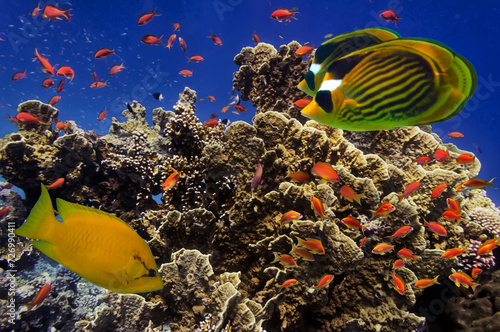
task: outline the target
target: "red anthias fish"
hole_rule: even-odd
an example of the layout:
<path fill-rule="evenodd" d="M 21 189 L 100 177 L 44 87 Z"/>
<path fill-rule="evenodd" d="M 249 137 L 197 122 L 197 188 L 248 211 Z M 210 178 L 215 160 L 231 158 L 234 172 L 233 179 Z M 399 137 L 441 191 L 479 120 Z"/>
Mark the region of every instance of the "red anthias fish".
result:
<path fill-rule="evenodd" d="M 54 75 L 54 69 L 52 65 L 48 62 L 48 60 L 38 53 L 37 49 L 35 47 L 35 58 L 37 58 L 43 67 L 43 69 L 42 70 L 53 75 Z"/>
<path fill-rule="evenodd" d="M 182 37 L 179 37 L 179 43 L 181 47 L 184 52 L 187 52 L 187 47 L 186 43 Z M 172 36 L 170 37 L 171 39 L 172 37 Z M 176 35 L 172 35 L 174 36 Z M 168 48 L 168 45 L 167 46 Z"/>
<path fill-rule="evenodd" d="M 71 10 L 71 8 L 66 10 L 62 10 L 52 5 L 46 5 L 43 11 L 43 12 L 42 16 L 47 19 L 52 20 L 61 20 L 61 15 L 68 23 L 70 20 L 70 15 L 69 10 Z"/>
<path fill-rule="evenodd" d="M 101 58 L 101 59 L 106 57 L 112 54 L 114 54 L 114 50 L 109 49 L 105 48 L 100 48 L 95 54 L 94 56 L 97 60 L 97 58 Z"/>
<path fill-rule="evenodd" d="M 259 37 L 254 30 L 253 36 L 253 40 L 255 44 L 258 44 L 260 42 L 260 38 Z"/>
<path fill-rule="evenodd" d="M 464 136 L 465 135 L 459 132 L 450 132 L 452 133 L 448 133 L 448 137 L 451 138 L 457 139 L 459 138 L 463 138 Z"/>
<path fill-rule="evenodd" d="M 259 161 L 253 178 L 251 183 L 251 187 L 252 189 L 256 187 L 258 185 L 262 183 L 263 167 L 261 163 Z M 212 119 L 211 121 L 213 121 Z"/>
<path fill-rule="evenodd" d="M 311 54 L 314 49 L 314 46 L 309 45 L 305 45 L 299 48 L 295 51 L 295 54 L 299 56 L 305 56 Z"/>
<path fill-rule="evenodd" d="M 15 81 L 19 80 L 27 76 L 26 71 L 26 70 L 23 72 L 17 72 L 12 76 L 12 80 Z"/>
<path fill-rule="evenodd" d="M 449 155 L 449 148 L 447 148 L 446 151 L 445 151 L 441 149 L 437 149 L 435 153 L 435 159 L 440 162 L 444 162 L 448 159 L 452 159 L 451 158 Z"/>
<path fill-rule="evenodd" d="M 174 187 L 179 180 L 180 179 L 180 175 L 178 171 L 172 168 L 173 172 L 173 173 L 169 175 L 165 181 L 162 186 L 163 190 L 166 191 Z"/>
<path fill-rule="evenodd" d="M 193 55 L 195 56 L 188 57 L 188 62 L 192 61 L 197 62 L 205 61 L 203 57 L 198 55 Z"/>
<path fill-rule="evenodd" d="M 105 107 L 105 110 L 99 113 L 98 117 L 98 121 L 101 121 L 105 119 L 108 112 L 108 111 Z"/>
<path fill-rule="evenodd" d="M 63 76 L 66 78 L 70 77 L 70 82 L 74 79 L 75 73 L 73 69 L 69 66 L 61 66 L 57 71 L 56 75 L 59 76 Z"/>
<path fill-rule="evenodd" d="M 173 25 L 174 32 L 175 31 L 179 31 L 180 29 L 180 24 L 177 22 L 176 21 Z"/>
<path fill-rule="evenodd" d="M 156 8 L 151 12 L 149 13 L 145 13 L 141 14 L 138 20 L 137 24 L 140 25 L 144 25 L 151 21 L 154 16 L 161 16 L 155 12 Z"/>
<path fill-rule="evenodd" d="M 57 92 L 60 93 L 61 93 L 62 90 L 63 92 L 63 86 L 66 81 L 66 79 L 62 80 L 61 80 L 58 85 Z"/>
<path fill-rule="evenodd" d="M 172 46 L 176 38 L 176 34 L 173 34 L 169 37 L 166 47 L 170 49 Z"/>
<path fill-rule="evenodd" d="M 123 61 L 120 65 L 116 65 L 112 66 L 109 72 L 109 73 L 111 76 L 115 75 L 123 69 L 125 69 L 127 68 L 123 66 Z"/>
<path fill-rule="evenodd" d="M 210 127 L 214 127 L 218 125 L 218 120 L 214 119 L 212 119 L 208 121 L 205 121 L 204 126 Z"/>
<path fill-rule="evenodd" d="M 443 183 L 436 186 L 433 190 L 431 194 L 431 200 L 438 198 L 442 193 L 446 187 L 446 182 L 443 182 Z"/>
<path fill-rule="evenodd" d="M 16 115 L 16 119 L 20 122 L 29 124 L 33 124 L 35 123 L 47 125 L 47 123 L 42 122 L 40 119 L 42 116 L 35 117 L 29 113 L 25 112 L 21 112 Z"/>
<path fill-rule="evenodd" d="M 54 84 L 54 82 L 52 78 L 50 77 L 48 77 L 43 80 L 42 85 L 43 87 L 48 88 L 52 87 Z"/>
<path fill-rule="evenodd" d="M 48 190 L 52 189 L 56 189 L 60 188 L 64 184 L 65 180 L 64 178 L 59 178 L 53 182 L 50 185 L 46 185 L 46 187 Z"/>
<path fill-rule="evenodd" d="M 164 36 L 157 37 L 153 35 L 149 34 L 146 35 L 141 38 L 141 42 L 149 46 L 154 45 L 163 44 L 161 40 L 161 38 Z M 166 48 L 166 45 L 165 46 Z"/>
<path fill-rule="evenodd" d="M 59 102 L 61 98 L 61 96 L 57 95 L 56 95 L 52 97 L 49 102 L 50 105 L 53 106 Z"/>
<path fill-rule="evenodd" d="M 213 41 L 215 45 L 219 45 L 219 46 L 223 45 L 223 44 L 220 38 L 212 33 L 210 34 L 212 35 L 208 36 Z"/>
<path fill-rule="evenodd" d="M 186 77 L 191 77 L 193 74 L 193 72 L 189 70 L 185 69 L 183 71 L 182 69 L 179 73 L 181 76 Z"/>
<path fill-rule="evenodd" d="M 294 15 L 298 12 L 293 8 L 289 10 L 280 8 L 276 10 L 269 16 L 273 19 L 277 20 L 278 22 L 282 22 L 283 19 L 285 19 L 285 23 L 289 23 L 290 22 L 290 18 L 297 19 Z"/>
<path fill-rule="evenodd" d="M 398 20 L 402 18 L 397 16 L 396 12 L 392 9 L 390 9 L 385 11 L 380 14 L 380 17 L 386 20 L 387 21 L 393 21 L 395 22 L 395 26 L 398 27 Z"/>
<path fill-rule="evenodd" d="M 28 312 L 30 312 L 36 305 L 40 305 L 43 301 L 48 295 L 51 289 L 51 285 L 50 284 L 43 286 L 35 298 L 31 303 L 25 305 L 28 307 Z"/>

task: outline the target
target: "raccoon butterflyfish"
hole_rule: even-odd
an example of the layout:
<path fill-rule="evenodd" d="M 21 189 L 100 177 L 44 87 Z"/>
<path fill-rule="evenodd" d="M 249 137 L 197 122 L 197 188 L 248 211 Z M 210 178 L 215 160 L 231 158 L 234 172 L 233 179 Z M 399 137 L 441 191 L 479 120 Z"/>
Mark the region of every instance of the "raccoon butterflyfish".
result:
<path fill-rule="evenodd" d="M 303 115 L 316 121 L 337 128 L 354 131 L 382 130 L 391 129 L 395 127 L 431 124 L 447 120 L 459 114 L 474 92 L 477 84 L 477 78 L 473 66 L 464 58 L 445 46 L 434 41 L 421 39 L 401 38 L 383 42 L 353 51 L 340 57 L 336 55 L 334 61 L 330 63 L 313 101 L 301 111 Z M 298 88 L 304 88 L 302 81 Z M 307 73 L 305 81 L 307 86 Z"/>
<path fill-rule="evenodd" d="M 46 188 L 42 184 L 40 197 L 23 225 L 14 231 L 15 234 L 33 239 L 31 243 L 42 252 L 59 263 L 96 285 L 120 293 L 140 293 L 163 289 L 163 281 L 160 276 L 154 259 L 150 249 L 147 244 L 128 224 L 116 217 L 103 211 L 57 199 L 57 206 L 62 222 L 55 218 L 51 200 Z"/>

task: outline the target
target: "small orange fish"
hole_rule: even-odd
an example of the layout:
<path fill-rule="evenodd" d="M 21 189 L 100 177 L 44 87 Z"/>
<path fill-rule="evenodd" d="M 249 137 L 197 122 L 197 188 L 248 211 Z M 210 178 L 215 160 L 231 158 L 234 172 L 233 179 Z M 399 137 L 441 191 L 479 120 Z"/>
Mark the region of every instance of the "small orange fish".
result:
<path fill-rule="evenodd" d="M 443 182 L 443 183 L 436 186 L 433 190 L 431 194 L 431 200 L 438 198 L 442 193 L 446 187 L 446 182 Z"/>
<path fill-rule="evenodd" d="M 204 126 L 210 127 L 214 127 L 219 125 L 219 123 L 217 119 L 212 119 L 208 121 L 206 121 L 204 122 Z"/>
<path fill-rule="evenodd" d="M 460 154 L 456 159 L 457 163 L 462 164 L 467 164 L 471 163 L 475 161 L 475 155 L 472 156 L 468 154 Z"/>
<path fill-rule="evenodd" d="M 321 254 L 319 255 L 325 254 L 325 250 L 321 242 L 321 240 L 309 238 L 306 238 L 306 240 L 304 240 L 296 236 L 296 237 L 298 241 L 297 247 L 302 247 L 302 246 L 306 248 L 314 254 Z"/>
<path fill-rule="evenodd" d="M 178 171 L 172 168 L 173 172 L 174 173 L 170 174 L 165 181 L 162 186 L 163 190 L 166 191 L 174 187 L 178 181 L 180 177 L 180 175 Z"/>
<path fill-rule="evenodd" d="M 32 12 L 32 17 L 37 17 L 39 12 L 42 11 L 42 7 L 41 9 L 40 4 L 38 4 L 37 7 L 34 8 Z"/>
<path fill-rule="evenodd" d="M 449 198 L 448 197 L 447 202 L 448 210 L 453 212 L 459 215 L 461 214 L 461 209 L 460 205 L 456 200 Z"/>
<path fill-rule="evenodd" d="M 70 77 L 70 82 L 74 79 L 75 73 L 73 69 L 69 66 L 61 66 L 57 71 L 56 75 L 59 76 L 63 76 L 66 78 Z"/>
<path fill-rule="evenodd" d="M 463 136 L 465 135 L 459 132 L 450 132 L 449 134 L 448 132 L 448 137 L 451 138 L 456 139 L 461 138 L 465 137 Z"/>
<path fill-rule="evenodd" d="M 423 289 L 436 284 L 440 284 L 438 281 L 439 275 L 432 279 L 419 279 L 414 285 L 415 288 Z"/>
<path fill-rule="evenodd" d="M 42 122 L 40 119 L 42 116 L 35 117 L 29 113 L 25 112 L 21 112 L 17 114 L 15 118 L 20 122 L 30 124 L 34 124 L 34 123 L 47 125 L 47 123 Z"/>
<path fill-rule="evenodd" d="M 391 21 L 395 22 L 395 26 L 398 27 L 398 22 L 401 17 L 397 17 L 397 16 L 396 12 L 392 9 L 390 9 L 385 11 L 380 14 L 381 15 L 379 16 L 387 21 Z"/>
<path fill-rule="evenodd" d="M 299 12 L 295 11 L 297 10 L 291 9 L 290 10 L 279 8 L 281 9 L 277 9 L 271 13 L 270 17 L 273 19 L 277 20 L 278 22 L 282 22 L 283 19 L 285 19 L 285 23 L 289 23 L 290 22 L 290 18 L 297 20 L 294 15 Z"/>
<path fill-rule="evenodd" d="M 97 59 L 97 58 L 102 59 L 110 55 L 115 54 L 113 49 L 101 48 L 95 53 L 94 57 Z"/>
<path fill-rule="evenodd" d="M 287 254 L 279 255 L 278 253 L 274 252 L 274 260 L 270 263 L 274 263 L 278 262 L 286 268 L 296 267 L 297 266 L 296 262 L 293 258 L 293 257 Z"/>
<path fill-rule="evenodd" d="M 491 179 L 488 183 L 484 180 L 476 178 L 475 178 L 467 181 L 462 184 L 466 189 L 481 189 L 485 187 L 490 187 L 494 189 L 498 189 L 494 187 L 493 187 L 491 183 L 496 178 Z"/>
<path fill-rule="evenodd" d="M 300 47 L 295 51 L 295 55 L 302 56 L 306 56 L 310 54 L 311 54 L 314 49 L 314 46 L 309 45 L 305 45 Z"/>
<path fill-rule="evenodd" d="M 55 126 L 55 129 L 60 131 L 64 131 L 69 125 L 67 121 L 64 124 L 62 121 L 58 121 Z"/>
<path fill-rule="evenodd" d="M 293 105 L 294 106 L 298 108 L 303 108 L 310 104 L 312 100 L 303 98 L 304 99 L 300 99 L 294 102 Z"/>
<path fill-rule="evenodd" d="M 204 58 L 203 57 L 198 55 L 193 55 L 195 56 L 188 57 L 188 62 L 193 61 L 198 63 L 199 62 L 204 61 Z"/>
<path fill-rule="evenodd" d="M 437 222 L 427 222 L 424 218 L 424 226 L 429 228 L 429 230 L 440 236 L 447 236 L 447 232 L 443 225 Z"/>
<path fill-rule="evenodd" d="M 462 184 L 460 185 L 455 188 L 455 192 L 460 192 L 465 190 L 469 188 L 464 187 L 464 185 Z"/>
<path fill-rule="evenodd" d="M 415 255 L 411 252 L 412 251 L 406 248 L 402 248 L 404 249 L 399 250 L 397 254 L 400 257 L 404 259 L 412 259 L 416 260 L 419 256 Z"/>
<path fill-rule="evenodd" d="M 254 30 L 253 37 L 252 36 L 254 43 L 254 44 L 258 44 L 260 42 L 260 38 L 259 37 Z"/>
<path fill-rule="evenodd" d="M 58 85 L 57 92 L 57 93 L 61 93 L 63 90 L 64 92 L 63 87 L 64 83 L 65 85 L 66 79 L 63 80 L 61 80 Z"/>
<path fill-rule="evenodd" d="M 356 201 L 359 205 L 361 205 L 360 200 L 364 195 L 365 194 L 357 194 L 347 185 L 341 186 L 340 193 L 342 197 L 350 202 Z"/>
<path fill-rule="evenodd" d="M 402 226 L 392 235 L 390 237 L 392 242 L 395 238 L 403 238 L 410 233 L 413 229 L 411 226 Z"/>
<path fill-rule="evenodd" d="M 179 73 L 181 76 L 186 77 L 191 77 L 193 73 L 192 71 L 185 69 L 183 71 L 182 69 Z"/>
<path fill-rule="evenodd" d="M 170 49 L 172 46 L 176 38 L 176 34 L 173 34 L 169 37 L 166 47 Z"/>
<path fill-rule="evenodd" d="M 219 46 L 223 45 L 223 44 L 220 38 L 215 35 L 212 32 L 210 36 L 207 36 L 213 41 L 215 45 L 221 45 Z"/>
<path fill-rule="evenodd" d="M 295 253 L 299 255 L 303 260 L 310 261 L 315 261 L 314 255 L 308 250 L 304 248 L 300 248 L 298 247 L 294 244 L 291 252 L 289 253 Z"/>
<path fill-rule="evenodd" d="M 390 275 L 392 277 L 394 285 L 394 289 L 401 295 L 404 295 L 405 293 L 405 283 L 403 279 L 393 271 Z"/>
<path fill-rule="evenodd" d="M 92 88 L 101 88 L 107 86 L 107 81 L 103 82 L 94 82 L 89 86 Z"/>
<path fill-rule="evenodd" d="M 453 281 L 457 287 L 464 286 L 462 287 L 468 288 L 469 286 L 472 288 L 473 292 L 475 292 L 475 288 L 481 284 L 475 283 L 474 283 L 472 278 L 463 272 L 459 271 L 450 275 L 449 274 L 449 279 Z"/>
<path fill-rule="evenodd" d="M 374 254 L 385 255 L 385 254 L 393 251 L 394 250 L 394 246 L 386 243 L 379 243 L 373 248 L 372 253 Z"/>
<path fill-rule="evenodd" d="M 453 259 L 465 252 L 467 252 L 467 248 L 463 247 L 465 248 L 455 248 L 447 249 L 441 256 L 441 258 Z"/>
<path fill-rule="evenodd" d="M 53 67 L 46 58 L 39 54 L 36 48 L 35 49 L 35 58 L 37 58 L 42 66 L 43 68 L 42 70 L 45 72 L 49 73 L 52 75 L 54 75 L 54 69 Z"/>
<path fill-rule="evenodd" d="M 399 201 L 401 202 L 402 199 L 411 195 L 419 188 L 421 184 L 418 182 L 411 182 L 405 189 L 404 193 L 401 196 L 400 194 Z"/>
<path fill-rule="evenodd" d="M 372 214 L 371 219 L 373 219 L 378 216 L 388 217 L 388 215 L 392 212 L 396 210 L 395 206 L 391 204 L 388 202 L 383 202 L 378 208 L 376 211 L 372 210 L 371 211 Z"/>
<path fill-rule="evenodd" d="M 367 238 L 368 237 L 364 236 L 360 243 L 359 249 L 360 247 L 360 250 L 363 246 Z"/>
<path fill-rule="evenodd" d="M 319 162 L 315 163 L 312 169 L 312 173 L 317 176 L 321 178 L 320 183 L 324 183 L 329 181 L 334 182 L 339 182 L 340 180 L 338 175 L 331 165 L 328 164 L 323 162 Z"/>
<path fill-rule="evenodd" d="M 175 31 L 180 31 L 180 24 L 177 22 L 176 21 L 173 25 L 174 32 Z"/>
<path fill-rule="evenodd" d="M 12 80 L 15 81 L 19 80 L 27 76 L 26 71 L 26 70 L 23 72 L 17 72 L 12 76 Z"/>
<path fill-rule="evenodd" d="M 364 225 L 361 224 L 358 220 L 353 217 L 349 216 L 349 217 L 344 218 L 341 220 L 348 228 L 355 229 L 361 229 L 364 236 Z"/>
<path fill-rule="evenodd" d="M 241 105 L 234 105 L 234 108 L 241 112 L 246 112 L 247 110 Z"/>
<path fill-rule="evenodd" d="M 63 16 L 68 23 L 70 20 L 71 14 L 70 16 L 69 10 L 71 10 L 71 8 L 66 10 L 62 10 L 59 8 L 52 5 L 46 5 L 43 11 L 42 17 L 43 17 L 50 20 L 61 20 L 60 16 Z"/>
<path fill-rule="evenodd" d="M 302 214 L 293 210 L 290 210 L 283 215 L 279 223 L 281 227 L 284 224 L 292 222 L 302 218 Z"/>
<path fill-rule="evenodd" d="M 164 45 L 161 39 L 163 36 L 162 34 L 160 37 L 156 37 L 156 36 L 151 34 L 147 34 L 141 38 L 141 42 L 149 46 L 154 45 L 162 44 Z M 165 46 L 166 48 L 166 45 Z"/>
<path fill-rule="evenodd" d="M 446 210 L 446 211 L 442 213 L 442 217 L 450 221 L 453 221 L 460 222 L 460 220 L 466 220 L 462 218 L 461 218 L 460 214 L 455 213 L 454 211 Z"/>
<path fill-rule="evenodd" d="M 49 101 L 49 103 L 52 107 L 53 106 L 59 102 L 61 98 L 61 96 L 57 95 L 53 96 Z"/>
<path fill-rule="evenodd" d="M 310 177 L 309 177 L 308 173 L 304 172 L 297 172 L 293 173 L 289 171 L 287 176 L 285 177 L 289 178 L 293 179 L 292 180 L 300 183 L 304 183 L 308 181 L 309 181 Z"/>
<path fill-rule="evenodd" d="M 393 264 L 393 269 L 399 269 L 405 266 L 405 264 L 403 260 L 401 259 L 396 260 Z"/>
<path fill-rule="evenodd" d="M 277 287 L 281 290 L 282 288 L 286 288 L 294 285 L 298 282 L 296 279 L 290 279 L 286 280 L 282 285 L 277 285 Z"/>
<path fill-rule="evenodd" d="M 472 278 L 475 279 L 483 272 L 483 270 L 479 268 L 473 268 L 471 274 Z"/>
<path fill-rule="evenodd" d="M 115 75 L 123 69 L 125 69 L 127 68 L 123 66 L 123 62 L 119 65 L 115 65 L 110 68 L 109 75 L 111 76 Z"/>
<path fill-rule="evenodd" d="M 320 281 L 317 286 L 313 286 L 318 290 L 329 285 L 333 279 L 334 277 L 334 275 L 325 275 Z"/>
<path fill-rule="evenodd" d="M 444 162 L 449 159 L 451 159 L 451 157 L 449 155 L 449 148 L 447 147 L 446 151 L 445 151 L 441 149 L 437 149 L 434 156 L 436 160 L 440 162 Z"/>
<path fill-rule="evenodd" d="M 227 111 L 231 106 L 232 105 L 226 105 L 228 106 L 224 106 L 221 110 L 221 113 L 226 113 Z"/>
<path fill-rule="evenodd" d="M 187 47 L 186 43 L 182 37 L 179 37 L 179 44 L 181 48 L 184 52 L 187 52 Z"/>
<path fill-rule="evenodd" d="M 151 12 L 149 13 L 145 13 L 141 14 L 138 20 L 137 24 L 140 25 L 144 25 L 151 21 L 154 16 L 161 16 L 155 12 L 156 8 Z"/>
<path fill-rule="evenodd" d="M 207 95 L 207 98 L 211 99 L 210 100 L 210 102 L 215 102 L 216 101 L 215 97 L 211 95 Z"/>
<path fill-rule="evenodd" d="M 426 156 L 422 156 L 417 158 L 413 161 L 419 164 L 426 164 L 430 162 L 431 160 L 431 158 Z"/>
<path fill-rule="evenodd" d="M 489 242 L 487 241 L 481 245 L 477 252 L 478 255 L 482 255 L 491 254 L 491 252 L 500 244 L 497 242 Z"/>
<path fill-rule="evenodd" d="M 54 84 L 54 82 L 52 78 L 50 77 L 48 77 L 43 80 L 42 85 L 45 88 L 49 88 L 53 86 Z"/>
<path fill-rule="evenodd" d="M 311 198 L 311 207 L 313 210 L 315 214 L 320 216 L 321 220 L 323 220 L 325 216 L 324 214 L 323 207 L 321 200 L 313 196 Z"/>
<path fill-rule="evenodd" d="M 44 186 L 49 190 L 52 189 L 56 189 L 60 188 L 64 184 L 65 180 L 64 178 L 59 178 L 49 185 Z"/>
<path fill-rule="evenodd" d="M 36 306 L 41 304 L 45 298 L 47 298 L 48 295 L 51 289 L 51 285 L 49 283 L 48 285 L 44 285 L 40 290 L 36 297 L 35 298 L 31 303 L 25 305 L 28 307 L 28 311 L 26 312 L 29 312 Z"/>
<path fill-rule="evenodd" d="M 103 111 L 99 113 L 98 117 L 98 121 L 102 121 L 106 118 L 108 111 L 106 108 L 106 106 L 104 111 L 103 109 Z"/>

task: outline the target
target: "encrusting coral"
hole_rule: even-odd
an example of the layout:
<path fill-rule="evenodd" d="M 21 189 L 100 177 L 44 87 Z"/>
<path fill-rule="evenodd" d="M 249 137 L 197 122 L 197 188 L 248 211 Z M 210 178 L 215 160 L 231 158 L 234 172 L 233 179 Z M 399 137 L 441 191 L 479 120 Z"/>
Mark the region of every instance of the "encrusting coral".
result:
<path fill-rule="evenodd" d="M 71 125 L 71 130 L 61 137 L 45 128 L 43 134 L 35 127 L 8 135 L 0 141 L 0 170 L 5 179 L 27 192 L 26 207 L 31 207 L 38 194 L 34 186 L 64 177 L 67 182 L 50 195 L 114 213 L 132 226 L 148 243 L 158 263 L 165 285 L 162 290 L 140 295 L 121 295 L 109 293 L 95 302 L 87 296 L 84 302 L 98 306 L 84 318 L 70 310 L 60 329 L 101 330 L 136 329 L 159 330 L 168 325 L 172 331 L 218 330 L 255 331 L 327 331 L 350 330 L 377 331 L 412 331 L 424 328 L 427 319 L 414 307 L 425 291 L 412 287 L 418 279 L 440 277 L 439 282 L 460 268 L 469 269 L 469 256 L 446 260 L 440 257 L 446 249 L 476 246 L 495 234 L 491 216 L 497 211 L 481 190 L 456 192 L 455 188 L 466 180 L 478 176 L 480 161 L 464 166 L 452 160 L 421 165 L 413 161 L 420 156 L 433 156 L 437 148 L 448 147 L 452 158 L 463 152 L 451 144 L 444 144 L 427 126 L 398 128 L 388 131 L 353 133 L 307 121 L 291 103 L 304 95 L 295 86 L 304 76 L 309 63 L 293 53 L 300 45 L 293 41 L 277 50 L 262 42 L 254 48 L 245 48 L 234 58 L 240 69 L 234 76 L 234 88 L 241 91 L 243 100 L 251 100 L 258 111 L 251 124 L 238 121 L 226 127 L 221 123 L 213 128 L 201 124 L 195 114 L 196 93 L 186 87 L 172 111 L 153 109 L 153 126 L 145 121 L 145 109 L 137 102 L 130 103 L 122 114 L 128 121 L 120 122 L 114 118 L 108 135 L 100 137 Z M 292 181 L 288 174 L 301 171 L 312 175 L 312 167 L 319 162 L 331 164 L 341 180 L 326 182 L 313 177 L 302 183 Z M 299 238 L 320 241 L 324 250 L 305 260 L 292 248 L 298 244 Z M 404 260 L 405 266 L 395 272 L 405 286 L 403 293 L 391 276 L 394 262 L 404 247 L 418 257 Z M 455 199 L 462 208 L 459 221 L 446 220 L 447 199 Z M 173 188 L 163 191 L 162 184 L 174 169 L 180 172 L 180 179 Z M 395 211 L 385 216 L 371 217 L 383 201 L 395 205 Z M 424 226 L 425 221 L 441 222 L 448 236 L 439 236 Z M 359 204 L 339 195 L 344 184 L 362 197 Z M 371 252 L 382 241 L 393 245 L 395 249 L 381 256 Z M 357 218 L 364 226 L 363 230 L 348 228 L 341 220 L 350 216 Z M 282 216 L 291 209 L 303 215 L 295 222 L 281 224 Z M 409 183 L 420 182 L 418 190 L 411 196 L 399 198 Z M 443 193 L 435 199 L 430 198 L 432 190 L 444 181 L 447 185 Z M 289 254 L 295 263 L 290 265 L 273 262 L 273 258 Z M 388 238 L 403 226 L 412 226 L 406 237 Z M 319 199 L 323 208 L 323 215 L 311 207 L 312 196 Z M 330 284 L 321 288 L 318 284 L 326 276 L 332 276 Z M 68 277 L 68 287 L 77 290 L 76 282 Z M 29 313 L 42 319 L 37 309 Z M 256 176 L 258 167 L 262 167 L 262 177 Z M 457 297 L 470 290 L 460 289 Z M 481 278 L 490 278 L 486 269 Z M 15 218 L 18 226 L 23 220 Z"/>

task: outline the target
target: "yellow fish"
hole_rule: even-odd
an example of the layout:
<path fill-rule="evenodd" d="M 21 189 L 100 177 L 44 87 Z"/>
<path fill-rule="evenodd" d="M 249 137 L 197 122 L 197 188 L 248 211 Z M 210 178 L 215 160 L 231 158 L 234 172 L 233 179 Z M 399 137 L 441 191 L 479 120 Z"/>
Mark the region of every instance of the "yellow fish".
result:
<path fill-rule="evenodd" d="M 41 195 L 24 224 L 14 231 L 15 234 L 33 239 L 31 243 L 42 252 L 54 260 L 96 285 L 120 293 L 142 293 L 161 289 L 164 285 L 149 247 L 145 241 L 127 224 L 115 216 L 99 210 L 68 202 L 58 198 L 57 203 L 58 210 L 63 222 L 59 222 L 55 217 L 50 197 L 46 188 L 42 185 Z"/>

